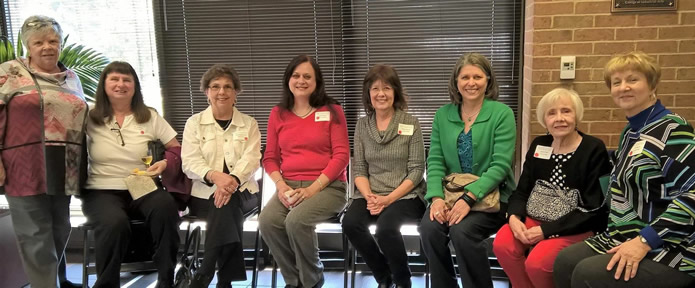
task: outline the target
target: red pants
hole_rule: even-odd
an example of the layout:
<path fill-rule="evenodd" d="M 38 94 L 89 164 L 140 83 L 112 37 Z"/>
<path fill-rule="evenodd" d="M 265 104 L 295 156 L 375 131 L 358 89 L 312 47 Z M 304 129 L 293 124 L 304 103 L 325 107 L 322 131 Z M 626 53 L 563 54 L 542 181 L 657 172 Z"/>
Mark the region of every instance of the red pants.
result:
<path fill-rule="evenodd" d="M 559 252 L 566 247 L 583 240 L 593 235 L 591 231 L 584 233 L 541 240 L 534 246 L 530 253 L 526 256 L 527 251 L 532 245 L 525 245 L 515 238 L 508 224 L 505 224 L 497 233 L 493 245 L 493 250 L 500 264 L 509 278 L 513 288 L 528 288 L 554 287 L 552 277 L 554 260 Z M 538 226 L 542 222 L 527 217 L 525 223 L 527 228 Z"/>

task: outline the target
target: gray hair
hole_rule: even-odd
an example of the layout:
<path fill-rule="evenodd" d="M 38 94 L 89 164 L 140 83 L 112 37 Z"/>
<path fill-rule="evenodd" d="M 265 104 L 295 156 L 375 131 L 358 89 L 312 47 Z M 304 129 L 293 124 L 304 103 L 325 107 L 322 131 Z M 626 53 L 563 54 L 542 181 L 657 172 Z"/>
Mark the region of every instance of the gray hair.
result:
<path fill-rule="evenodd" d="M 41 15 L 34 15 L 27 18 L 24 22 L 21 28 L 21 40 L 25 47 L 29 47 L 29 40 L 36 35 L 40 35 L 46 33 L 53 33 L 58 36 L 60 45 L 62 46 L 63 36 L 63 32 L 61 27 L 59 23 L 54 19 L 50 17 Z M 29 53 L 29 49 L 26 49 L 27 53 Z"/>
<path fill-rule="evenodd" d="M 536 110 L 537 117 L 537 121 L 545 128 L 547 128 L 545 124 L 544 118 L 547 111 L 555 102 L 562 98 L 568 98 L 572 102 L 575 113 L 575 125 L 578 125 L 583 118 L 584 108 L 583 103 L 576 91 L 564 88 L 556 88 L 543 96 L 537 105 Z"/>

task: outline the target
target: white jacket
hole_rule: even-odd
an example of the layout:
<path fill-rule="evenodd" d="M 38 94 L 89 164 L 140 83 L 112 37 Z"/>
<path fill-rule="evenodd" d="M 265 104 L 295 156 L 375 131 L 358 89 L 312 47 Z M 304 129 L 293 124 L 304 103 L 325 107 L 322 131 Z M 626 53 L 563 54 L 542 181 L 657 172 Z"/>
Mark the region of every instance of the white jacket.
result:
<path fill-rule="evenodd" d="M 204 177 L 210 170 L 223 171 L 223 165 L 225 161 L 231 174 L 237 176 L 241 183 L 240 191 L 247 189 L 252 193 L 258 192 L 259 188 L 254 176 L 260 166 L 261 154 L 261 135 L 256 120 L 234 108 L 232 122 L 225 131 L 218 125 L 212 114 L 212 108 L 208 107 L 207 109 L 190 117 L 186 123 L 183 134 L 182 152 L 181 152 L 183 171 L 193 182 L 191 195 L 198 198 L 207 199 L 216 191 L 216 185 L 208 186 L 205 182 Z"/>

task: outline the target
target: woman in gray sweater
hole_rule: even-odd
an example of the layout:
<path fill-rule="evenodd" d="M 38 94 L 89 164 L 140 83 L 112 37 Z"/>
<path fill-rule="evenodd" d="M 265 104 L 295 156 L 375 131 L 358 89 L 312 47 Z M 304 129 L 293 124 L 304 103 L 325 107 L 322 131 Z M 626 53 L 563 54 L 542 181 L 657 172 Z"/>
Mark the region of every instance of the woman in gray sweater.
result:
<path fill-rule="evenodd" d="M 364 258 L 380 287 L 411 287 L 411 277 L 405 248 L 400 229 L 404 221 L 417 223 L 424 213 L 425 205 L 422 199 L 425 189 L 425 182 L 423 176 L 425 169 L 425 154 L 422 134 L 418 120 L 406 112 L 407 104 L 401 83 L 395 69 L 387 65 L 376 65 L 369 70 L 363 82 L 363 92 L 362 99 L 367 115 L 358 120 L 354 135 L 354 155 L 353 168 L 355 184 L 360 193 L 356 195 L 343 220 L 343 232 Z M 376 242 L 367 227 L 376 222 Z"/>

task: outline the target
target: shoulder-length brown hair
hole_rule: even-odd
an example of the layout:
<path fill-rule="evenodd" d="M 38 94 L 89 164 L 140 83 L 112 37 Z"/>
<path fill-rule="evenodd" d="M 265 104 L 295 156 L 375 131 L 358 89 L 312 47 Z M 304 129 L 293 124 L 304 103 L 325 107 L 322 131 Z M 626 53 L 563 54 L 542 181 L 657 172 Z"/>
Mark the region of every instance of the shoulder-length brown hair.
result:
<path fill-rule="evenodd" d="M 283 93 L 281 101 L 278 105 L 288 111 L 292 109 L 294 105 L 294 96 L 289 88 L 289 81 L 296 67 L 303 63 L 310 63 L 315 73 L 316 88 L 309 98 L 309 104 L 313 107 L 318 108 L 327 105 L 330 111 L 334 111 L 330 104 L 339 104 L 337 101 L 327 95 L 324 82 L 320 68 L 317 62 L 311 57 L 307 55 L 299 55 L 292 59 L 286 68 L 283 78 Z"/>
<path fill-rule="evenodd" d="M 129 63 L 121 61 L 114 61 L 107 65 L 101 74 L 95 96 L 96 103 L 94 108 L 89 113 L 89 117 L 91 121 L 98 125 L 104 125 L 104 117 L 111 121 L 113 116 L 113 110 L 105 90 L 105 83 L 107 76 L 111 73 L 119 73 L 133 76 L 135 85 L 134 95 L 131 101 L 131 109 L 134 115 L 135 120 L 139 123 L 144 123 L 150 120 L 151 116 L 150 108 L 145 105 L 141 89 L 141 85 L 139 79 L 135 70 Z"/>
<path fill-rule="evenodd" d="M 377 64 L 370 69 L 365 76 L 362 89 L 362 101 L 365 110 L 368 115 L 371 115 L 375 110 L 371 102 L 370 90 L 372 85 L 377 81 L 381 81 L 385 84 L 390 85 L 394 92 L 393 106 L 394 110 L 407 110 L 407 99 L 398 74 L 395 68 L 389 65 L 381 64 Z"/>
<path fill-rule="evenodd" d="M 497 100 L 499 95 L 498 85 L 494 71 L 490 62 L 486 57 L 481 54 L 474 52 L 470 53 L 466 53 L 459 58 L 451 74 L 449 82 L 449 94 L 451 102 L 459 105 L 462 101 L 462 97 L 459 92 L 457 83 L 459 74 L 462 68 L 467 65 L 473 65 L 481 69 L 486 75 L 488 79 L 486 90 L 484 97 L 493 100 Z"/>

